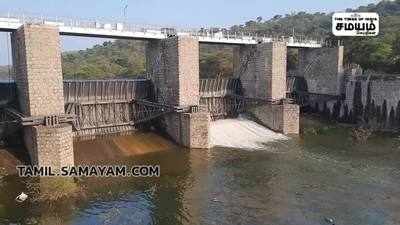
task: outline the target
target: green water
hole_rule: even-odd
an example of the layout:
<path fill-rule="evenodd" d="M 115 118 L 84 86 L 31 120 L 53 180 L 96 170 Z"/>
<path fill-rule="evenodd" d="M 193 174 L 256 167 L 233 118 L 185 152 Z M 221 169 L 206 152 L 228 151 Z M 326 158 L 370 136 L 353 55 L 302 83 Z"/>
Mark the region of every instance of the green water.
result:
<path fill-rule="evenodd" d="M 80 187 L 84 187 L 86 196 L 54 203 L 36 203 L 29 200 L 21 204 L 14 201 L 15 196 L 26 189 L 26 179 L 10 176 L 3 178 L 0 184 L 0 224 L 159 224 L 163 225 L 196 224 L 214 225 L 227 224 L 244 224 L 248 225 L 269 224 L 277 225 L 326 224 L 325 217 L 333 218 L 336 225 L 391 225 L 400 224 L 400 140 L 394 135 L 373 135 L 366 144 L 355 144 L 349 137 L 349 129 L 306 119 L 303 123 L 303 131 L 301 137 L 294 137 L 290 140 L 266 144 L 264 150 L 254 151 L 236 149 L 216 148 L 209 150 L 193 150 L 175 149 L 138 156 L 127 157 L 115 162 L 117 164 L 159 164 L 161 168 L 161 178 L 90 178 L 76 180 Z"/>

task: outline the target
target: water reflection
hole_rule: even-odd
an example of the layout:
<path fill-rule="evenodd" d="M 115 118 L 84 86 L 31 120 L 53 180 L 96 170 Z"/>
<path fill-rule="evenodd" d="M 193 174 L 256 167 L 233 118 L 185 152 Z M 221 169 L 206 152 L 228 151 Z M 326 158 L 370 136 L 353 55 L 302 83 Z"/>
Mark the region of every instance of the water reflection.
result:
<path fill-rule="evenodd" d="M 102 152 L 106 154 L 110 151 L 119 152 L 128 157 L 112 157 L 112 162 L 112 164 L 123 165 L 160 165 L 162 175 L 158 178 L 87 178 L 82 180 L 82 185 L 85 185 L 91 194 L 92 200 L 86 205 L 84 210 L 77 212 L 72 224 L 182 224 L 190 218 L 183 204 L 184 194 L 190 183 L 190 177 L 191 172 L 190 163 L 190 151 L 181 149 L 158 136 L 159 142 L 149 141 L 155 135 L 149 133 L 150 137 L 140 134 L 141 137 L 117 137 L 110 140 L 100 140 L 101 145 L 97 145 L 94 150 Z M 88 151 L 87 145 L 83 145 L 80 143 L 75 146 L 77 151 Z M 146 148 L 151 149 L 150 153 L 144 153 Z M 140 147 L 140 155 L 138 152 L 138 144 Z M 102 158 L 101 162 L 106 162 Z"/>
<path fill-rule="evenodd" d="M 157 151 L 137 154 L 136 148 L 146 145 L 145 136 L 103 140 L 82 144 L 77 143 L 75 156 L 83 156 L 80 162 L 87 163 L 100 159 L 101 163 L 134 165 L 145 164 L 159 164 L 161 168 L 161 178 L 91 178 L 75 179 L 74 182 L 85 191 L 85 195 L 76 199 L 62 201 L 58 204 L 36 203 L 28 201 L 18 205 L 13 198 L 26 188 L 26 180 L 12 176 L 5 177 L 0 183 L 0 223 L 43 224 L 150 224 L 174 225 L 185 224 L 290 224 L 326 224 L 324 217 L 333 217 L 337 224 L 400 224 L 400 189 L 400 161 L 399 139 L 388 135 L 376 135 L 365 144 L 354 144 L 348 137 L 348 129 L 332 125 L 305 121 L 303 135 L 289 140 L 266 143 L 263 150 L 250 151 L 228 148 L 216 148 L 209 150 L 190 150 L 182 149 L 170 143 Z M 151 149 L 157 148 L 157 143 L 146 140 L 152 145 Z M 112 157 L 104 159 L 103 154 Z"/>

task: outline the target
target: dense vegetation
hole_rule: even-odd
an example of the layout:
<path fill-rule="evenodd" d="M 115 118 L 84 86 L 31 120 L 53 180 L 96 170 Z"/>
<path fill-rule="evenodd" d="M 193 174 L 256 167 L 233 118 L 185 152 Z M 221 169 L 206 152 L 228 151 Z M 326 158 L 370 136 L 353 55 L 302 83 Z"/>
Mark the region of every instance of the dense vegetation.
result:
<path fill-rule="evenodd" d="M 354 9 L 349 9 L 345 11 L 377 12 L 380 16 L 380 34 L 376 37 L 354 37 L 340 38 L 345 46 L 345 63 L 355 63 L 360 65 L 365 69 L 369 69 L 391 73 L 400 73 L 400 0 L 395 1 L 383 1 L 377 4 L 372 4 Z M 96 46 L 85 51 L 64 54 L 63 63 L 65 76 L 91 77 L 99 75 L 120 76 L 141 74 L 145 73 L 144 62 L 144 48 L 142 43 L 118 40 L 112 43 L 107 42 L 102 46 Z M 285 15 L 277 15 L 270 19 L 264 21 L 262 17 L 249 21 L 244 24 L 231 27 L 232 31 L 257 33 L 258 35 L 287 36 L 294 34 L 300 36 L 305 34 L 309 37 L 327 37 L 333 43 L 337 43 L 337 38 L 331 35 L 331 14 L 299 12 Z M 201 77 L 220 76 L 229 76 L 232 72 L 232 48 L 209 45 L 202 45 L 200 53 L 200 61 Z M 289 51 L 289 69 L 294 69 L 296 65 L 296 51 Z"/>
<path fill-rule="evenodd" d="M 394 1 L 383 1 L 376 5 L 372 4 L 360 7 L 354 11 L 362 11 L 377 12 L 380 16 L 380 33 L 377 37 L 348 38 L 344 39 L 345 47 L 347 48 L 346 55 L 348 61 L 356 63 L 360 65 L 364 68 L 391 73 L 400 73 L 400 0 Z"/>
<path fill-rule="evenodd" d="M 117 40 L 112 42 L 109 41 L 105 42 L 101 45 L 96 45 L 92 48 L 75 52 L 67 52 L 63 53 L 62 57 L 64 77 L 69 78 L 93 79 L 100 78 L 119 78 L 131 75 L 141 75 L 145 74 L 145 63 L 144 52 L 145 46 L 143 41 L 135 41 Z"/>
<path fill-rule="evenodd" d="M 233 47 L 229 46 L 219 45 L 211 45 L 202 44 L 200 47 L 200 77 L 203 78 L 218 77 L 231 76 L 233 73 Z"/>
<path fill-rule="evenodd" d="M 139 41 L 117 40 L 113 42 L 104 42 L 103 45 L 97 45 L 89 49 L 73 52 L 67 52 L 63 53 L 63 72 L 65 78 L 95 79 L 98 78 L 115 78 L 132 77 L 145 74 L 145 41 Z M 201 77 L 218 76 L 228 76 L 232 74 L 232 48 L 228 46 L 214 45 L 201 45 L 201 51 L 200 63 Z"/>
<path fill-rule="evenodd" d="M 394 1 L 382 1 L 377 4 L 371 4 L 367 6 L 362 6 L 356 9 L 348 9 L 345 11 L 372 12 L 377 12 L 380 16 L 380 32 L 378 36 L 374 37 L 353 37 L 339 38 L 345 44 L 345 55 L 347 63 L 355 63 L 360 65 L 365 69 L 369 69 L 391 73 L 400 73 L 400 0 Z M 255 21 L 249 21 L 242 25 L 232 27 L 235 31 L 252 32 L 260 35 L 264 35 L 286 36 L 294 34 L 297 36 L 307 34 L 308 37 L 327 37 L 332 43 L 336 43 L 338 38 L 332 36 L 331 31 L 331 18 L 332 14 L 318 13 L 311 14 L 304 12 L 297 12 L 299 13 L 288 14 L 284 16 L 280 15 L 276 15 L 272 19 L 265 21 L 259 16 Z"/>

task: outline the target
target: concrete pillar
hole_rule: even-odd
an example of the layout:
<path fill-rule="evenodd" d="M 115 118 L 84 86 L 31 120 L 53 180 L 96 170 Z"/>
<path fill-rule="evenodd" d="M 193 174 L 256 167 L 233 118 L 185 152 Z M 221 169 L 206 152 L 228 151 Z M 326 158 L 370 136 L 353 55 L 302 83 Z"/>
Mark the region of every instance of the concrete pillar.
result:
<path fill-rule="evenodd" d="M 234 76 L 240 79 L 242 84 L 244 97 L 270 100 L 278 103 L 266 104 L 262 106 L 254 107 L 249 109 L 250 113 L 258 119 L 258 121 L 271 129 L 286 134 L 299 134 L 299 106 L 294 104 L 289 104 L 279 100 L 286 99 L 286 75 L 287 53 L 287 47 L 285 42 L 273 42 L 271 43 L 263 43 L 253 46 L 249 45 L 245 45 L 235 48 L 234 53 Z"/>
<path fill-rule="evenodd" d="M 18 91 L 20 110 L 26 116 L 43 116 L 60 115 L 64 114 L 63 79 L 62 75 L 60 38 L 58 28 L 52 26 L 27 24 L 22 26 L 12 34 L 12 42 L 14 65 L 16 73 L 16 82 Z M 52 166 L 56 167 L 74 165 L 72 131 L 71 125 L 65 124 L 60 124 L 53 126 L 33 126 L 24 128 L 24 138 L 26 147 L 28 150 L 33 164 L 44 166 Z"/>
<path fill-rule="evenodd" d="M 182 106 L 199 105 L 199 44 L 196 39 L 188 37 L 172 37 L 164 40 L 149 41 L 147 45 L 146 52 L 147 68 L 148 76 L 153 80 L 154 84 L 158 91 L 157 95 L 159 100 L 167 104 L 178 106 Z"/>
<path fill-rule="evenodd" d="M 342 94 L 344 90 L 343 83 L 343 59 L 344 49 L 342 45 L 338 47 L 327 48 L 329 47 L 311 49 L 313 48 L 300 48 L 299 50 L 298 75 L 304 77 L 307 82 L 308 92 L 317 94 L 332 95 L 338 95 Z"/>
<path fill-rule="evenodd" d="M 146 61 L 148 77 L 152 79 L 156 92 L 156 100 L 165 104 L 182 107 L 195 106 L 199 106 L 199 45 L 198 40 L 191 37 L 178 37 L 167 38 L 163 40 L 149 41 L 146 47 Z M 191 148 L 209 148 L 209 143 L 208 136 L 210 117 L 208 113 L 202 112 L 193 112 L 191 113 L 174 113 L 166 115 L 164 119 L 166 132 L 178 143 Z"/>
<path fill-rule="evenodd" d="M 262 43 L 255 46 L 245 45 L 235 48 L 234 53 L 234 77 L 240 77 L 242 84 L 245 96 L 251 98 L 256 98 L 272 100 L 279 100 L 286 97 L 286 66 L 287 50 L 286 43 L 282 42 L 275 42 L 271 43 Z"/>
<path fill-rule="evenodd" d="M 268 104 L 250 109 L 251 114 L 257 118 L 259 122 L 266 126 L 272 130 L 286 134 L 298 134 L 300 129 L 299 128 L 299 116 L 300 110 L 298 104 L 279 103 L 281 104 Z"/>
<path fill-rule="evenodd" d="M 165 126 L 165 130 L 170 137 L 176 142 L 181 145 L 190 148 L 209 148 L 209 130 L 211 119 L 209 113 L 205 112 L 191 113 L 173 113 L 169 114 L 164 117 Z"/>

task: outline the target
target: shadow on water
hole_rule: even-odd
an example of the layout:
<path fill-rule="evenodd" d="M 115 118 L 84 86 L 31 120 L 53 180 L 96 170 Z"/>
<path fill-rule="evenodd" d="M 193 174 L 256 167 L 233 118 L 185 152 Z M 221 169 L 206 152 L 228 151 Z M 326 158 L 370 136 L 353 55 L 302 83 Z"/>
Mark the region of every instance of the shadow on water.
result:
<path fill-rule="evenodd" d="M 89 201 L 82 206 L 83 210 L 76 213 L 72 224 L 180 224 L 188 218 L 183 207 L 183 202 L 184 195 L 187 185 L 187 178 L 190 173 L 190 167 L 188 157 L 188 153 L 184 150 L 180 152 L 172 150 L 169 152 L 157 152 L 118 161 L 118 164 L 137 165 L 149 164 L 156 165 L 160 165 L 161 171 L 161 177 L 157 178 L 89 178 L 81 179 L 81 185 L 84 185 L 89 192 L 88 195 Z"/>
<path fill-rule="evenodd" d="M 164 225 L 243 224 L 263 224 L 286 225 L 309 224 L 313 225 L 326 224 L 325 217 L 334 218 L 336 224 L 373 225 L 377 224 L 390 225 L 400 224 L 400 192 L 398 188 L 400 184 L 400 142 L 396 137 L 380 134 L 373 136 L 364 144 L 354 144 L 349 137 L 349 129 L 332 124 L 322 123 L 314 120 L 304 119 L 303 124 L 303 133 L 297 137 L 292 137 L 288 140 L 277 140 L 264 143 L 262 149 L 250 150 L 216 147 L 210 150 L 189 150 L 180 148 L 155 134 L 147 133 L 139 133 L 129 136 L 113 137 L 97 140 L 75 143 L 75 158 L 79 164 L 97 164 L 134 165 L 153 164 L 160 165 L 162 176 L 150 178 L 81 178 L 74 180 L 84 191 L 85 195 L 77 199 L 67 199 L 57 203 L 36 203 L 29 200 L 21 204 L 15 202 L 14 197 L 22 191 L 26 191 L 26 180 L 15 176 L 5 176 L 0 182 L 0 223 L 43 224 L 156 224 Z"/>
<path fill-rule="evenodd" d="M 27 185 L 38 181 L 31 178 L 20 178 L 15 175 L 6 176 L 0 180 L 0 223 L 45 224 L 182 224 L 189 220 L 190 216 L 185 209 L 183 203 L 185 192 L 187 188 L 190 174 L 190 155 L 188 150 L 179 148 L 174 144 L 153 133 L 136 133 L 128 136 L 118 136 L 74 143 L 75 151 L 75 159 L 77 164 L 137 165 L 160 165 L 161 171 L 161 177 L 149 178 L 120 177 L 116 178 L 76 178 L 75 182 L 86 192 L 79 199 L 73 198 L 55 202 L 36 202 L 32 200 L 33 195 L 24 203 L 16 203 L 14 199 L 21 191 L 28 192 Z M 39 181 L 41 188 L 43 188 L 42 181 Z"/>

